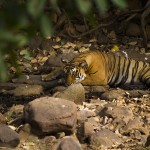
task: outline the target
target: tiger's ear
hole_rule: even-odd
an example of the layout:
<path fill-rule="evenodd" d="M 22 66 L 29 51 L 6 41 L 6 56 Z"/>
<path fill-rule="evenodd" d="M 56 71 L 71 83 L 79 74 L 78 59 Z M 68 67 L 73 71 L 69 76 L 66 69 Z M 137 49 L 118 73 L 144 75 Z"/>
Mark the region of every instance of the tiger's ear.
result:
<path fill-rule="evenodd" d="M 86 61 L 82 61 L 79 65 L 81 67 L 86 71 L 88 69 L 88 65 Z"/>

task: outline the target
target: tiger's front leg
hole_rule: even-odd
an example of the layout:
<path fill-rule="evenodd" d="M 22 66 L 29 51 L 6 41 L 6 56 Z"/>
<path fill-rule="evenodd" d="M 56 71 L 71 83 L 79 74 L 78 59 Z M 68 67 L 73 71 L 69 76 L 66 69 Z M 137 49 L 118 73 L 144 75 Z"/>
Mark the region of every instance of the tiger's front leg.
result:
<path fill-rule="evenodd" d="M 64 72 L 62 67 L 59 67 L 57 68 L 53 71 L 51 73 L 42 75 L 42 79 L 43 81 L 47 81 L 54 80 L 62 76 L 63 76 Z"/>
<path fill-rule="evenodd" d="M 102 86 L 107 85 L 107 81 L 105 77 L 100 78 L 102 77 L 97 77 L 93 75 L 90 75 L 86 74 L 86 78 L 82 81 L 80 82 L 84 85 L 95 86 Z"/>

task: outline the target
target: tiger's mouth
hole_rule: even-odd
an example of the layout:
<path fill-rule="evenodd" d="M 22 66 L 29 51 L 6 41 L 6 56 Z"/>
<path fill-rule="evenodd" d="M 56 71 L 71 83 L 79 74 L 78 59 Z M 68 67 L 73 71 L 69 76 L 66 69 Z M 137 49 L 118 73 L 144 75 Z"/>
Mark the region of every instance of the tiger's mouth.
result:
<path fill-rule="evenodd" d="M 76 83 L 79 83 L 85 79 L 86 75 L 87 74 L 83 74 L 79 75 L 79 77 L 76 77 L 75 80 Z"/>

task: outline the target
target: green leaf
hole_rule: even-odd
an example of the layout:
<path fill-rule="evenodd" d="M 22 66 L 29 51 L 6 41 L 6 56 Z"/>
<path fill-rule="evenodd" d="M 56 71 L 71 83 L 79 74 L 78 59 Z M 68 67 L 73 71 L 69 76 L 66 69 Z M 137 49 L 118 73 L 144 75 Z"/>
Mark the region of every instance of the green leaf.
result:
<path fill-rule="evenodd" d="M 0 50 L 0 80 L 5 81 L 8 79 L 8 74 L 6 64 L 4 62 L 2 50 Z"/>
<path fill-rule="evenodd" d="M 108 6 L 108 4 L 107 0 L 95 0 L 96 3 L 100 11 L 103 13 L 107 10 Z"/>
<path fill-rule="evenodd" d="M 17 60 L 17 53 L 16 52 L 12 50 L 8 50 L 7 53 L 9 53 L 11 57 L 10 60 L 10 61 L 13 67 L 14 66 L 16 69 L 16 73 L 19 74 L 20 72 L 19 65 L 18 67 Z"/>
<path fill-rule="evenodd" d="M 0 30 L 0 41 L 4 43 L 4 42 L 13 44 L 17 45 L 14 47 L 18 47 L 23 46 L 27 43 L 28 40 L 26 36 L 22 34 L 16 34 L 9 32 L 5 30 L 4 31 Z"/>
<path fill-rule="evenodd" d="M 52 26 L 50 22 L 50 20 L 46 15 L 42 15 L 41 20 L 41 30 L 44 37 L 48 37 L 52 35 Z"/>
<path fill-rule="evenodd" d="M 124 0 L 112 0 L 113 3 L 117 6 L 121 8 L 125 8 L 127 5 L 126 1 Z"/>
<path fill-rule="evenodd" d="M 17 34 L 15 39 L 16 43 L 17 46 L 20 47 L 25 45 L 28 41 L 27 37 L 26 36 L 21 34 Z"/>
<path fill-rule="evenodd" d="M 51 3 L 53 7 L 56 7 L 57 5 L 57 0 L 50 0 Z"/>
<path fill-rule="evenodd" d="M 27 8 L 30 15 L 31 15 L 35 18 L 37 18 L 37 15 L 38 17 L 41 13 L 43 9 L 45 2 L 45 0 L 28 0 L 27 4 Z"/>
<path fill-rule="evenodd" d="M 88 12 L 91 7 L 91 2 L 88 0 L 76 0 L 77 5 L 81 13 L 85 14 L 88 13 Z"/>

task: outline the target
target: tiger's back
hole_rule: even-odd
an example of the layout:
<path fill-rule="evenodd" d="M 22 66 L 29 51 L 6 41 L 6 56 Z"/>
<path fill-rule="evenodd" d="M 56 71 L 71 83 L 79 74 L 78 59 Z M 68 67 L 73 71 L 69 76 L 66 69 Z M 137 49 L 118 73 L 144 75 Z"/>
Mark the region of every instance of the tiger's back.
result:
<path fill-rule="evenodd" d="M 84 53 L 80 55 L 71 61 L 69 66 L 72 66 L 72 68 L 77 68 L 75 73 L 74 71 L 72 74 L 70 70 L 66 72 L 67 78 L 67 84 L 76 83 L 76 79 L 82 83 L 84 85 L 109 85 L 113 86 L 126 85 L 126 84 L 131 85 L 141 84 L 145 85 L 145 84 L 150 87 L 150 64 L 145 62 L 133 60 L 133 59 L 123 57 L 114 55 L 109 53 L 105 53 L 97 51 L 92 51 L 94 52 L 90 52 Z M 83 79 L 79 80 L 81 76 L 82 78 Z M 76 76 L 71 75 L 74 73 L 75 75 Z M 82 74 L 81 72 L 80 70 L 82 70 Z M 83 77 L 84 74 L 84 79 Z"/>

